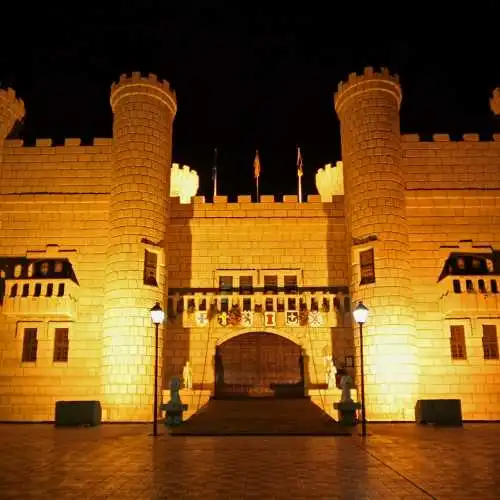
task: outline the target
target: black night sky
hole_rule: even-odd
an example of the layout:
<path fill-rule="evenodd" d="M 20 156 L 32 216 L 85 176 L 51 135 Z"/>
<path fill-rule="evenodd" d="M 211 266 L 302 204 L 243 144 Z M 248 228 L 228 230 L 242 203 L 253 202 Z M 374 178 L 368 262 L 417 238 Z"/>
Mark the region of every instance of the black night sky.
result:
<path fill-rule="evenodd" d="M 403 88 L 402 131 L 425 134 L 475 132 L 488 136 L 495 126 L 488 102 L 493 88 L 500 85 L 499 14 L 498 1 L 478 1 L 461 5 L 457 2 L 352 2 L 352 7 L 341 7 L 346 2 L 328 2 L 328 9 L 315 2 L 275 4 L 210 2 L 215 6 L 200 7 L 192 2 L 143 2 L 104 2 L 99 7 L 86 3 L 38 3 L 19 11 L 17 6 L 2 6 L 0 77 L 3 86 L 13 86 L 26 103 L 27 115 L 20 135 L 28 144 L 36 138 L 52 137 L 59 144 L 67 137 L 111 137 L 112 126 L 108 89 L 121 73 L 135 71 L 152 72 L 171 82 L 177 93 L 179 109 L 174 126 L 174 161 L 191 166 L 200 173 L 200 194 L 211 195 L 211 169 L 214 146 L 219 148 L 219 195 L 251 194 L 254 188 L 252 164 L 256 147 L 260 152 L 262 165 L 261 194 L 296 193 L 295 145 L 300 144 L 304 159 L 304 192 L 315 193 L 314 174 L 317 168 L 340 159 L 339 127 L 331 99 L 338 82 L 367 65 L 386 66 L 399 74 Z"/>

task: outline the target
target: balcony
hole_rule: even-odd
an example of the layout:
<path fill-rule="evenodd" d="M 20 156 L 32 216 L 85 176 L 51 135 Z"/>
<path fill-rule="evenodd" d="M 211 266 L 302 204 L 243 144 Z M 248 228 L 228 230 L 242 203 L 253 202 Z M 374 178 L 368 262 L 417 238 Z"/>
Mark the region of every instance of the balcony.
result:
<path fill-rule="evenodd" d="M 55 318 L 74 321 L 77 315 L 77 307 L 79 292 L 79 287 L 72 279 L 5 279 L 5 295 L 3 299 L 3 307 L 1 311 L 4 315 L 18 317 L 34 317 L 47 316 Z"/>
<path fill-rule="evenodd" d="M 484 275 L 485 276 L 471 275 L 449 275 L 442 279 L 439 284 L 441 288 L 441 295 L 440 300 L 443 313 L 447 314 L 461 314 L 466 312 L 480 314 L 495 312 L 500 312 L 500 295 L 499 291 L 500 277 Z"/>
<path fill-rule="evenodd" d="M 169 296 L 167 315 L 170 324 L 188 328 L 199 327 L 208 327 L 211 323 L 218 327 L 253 328 L 260 328 L 271 327 L 277 328 L 292 327 L 351 327 L 350 298 L 341 293 L 336 294 L 323 292 L 292 294 L 282 293 L 269 293 L 257 292 L 253 294 L 242 294 L 230 292 L 226 294 L 207 293 L 179 294 Z"/>

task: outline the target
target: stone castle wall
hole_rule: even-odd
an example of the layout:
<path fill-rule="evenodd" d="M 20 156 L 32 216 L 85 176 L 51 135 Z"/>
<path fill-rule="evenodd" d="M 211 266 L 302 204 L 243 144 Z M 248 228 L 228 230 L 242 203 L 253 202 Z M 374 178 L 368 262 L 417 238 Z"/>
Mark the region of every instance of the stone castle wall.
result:
<path fill-rule="evenodd" d="M 45 251 L 47 245 L 56 245 L 59 250 L 67 250 L 80 284 L 79 291 L 77 321 L 71 322 L 54 317 L 32 314 L 23 318 L 4 316 L 0 307 L 0 420 L 54 420 L 55 401 L 96 399 L 100 394 L 102 343 L 104 276 L 108 229 L 108 197 L 99 195 L 17 195 L 0 195 L 0 256 L 5 257 L 25 257 L 28 251 Z M 31 326 L 39 329 L 38 359 L 36 363 L 21 363 L 23 329 Z M 53 363 L 54 327 L 64 327 L 69 326 L 70 351 L 68 363 Z M 62 255 L 57 250 L 53 257 Z"/>
<path fill-rule="evenodd" d="M 64 145 L 54 147 L 49 139 L 39 139 L 34 146 L 24 147 L 22 141 L 0 139 L 0 257 L 25 256 L 29 251 L 46 249 L 50 244 L 62 251 L 74 251 L 70 257 L 80 284 L 77 319 L 70 328 L 70 352 L 68 365 L 52 363 L 54 323 L 69 323 L 46 316 L 14 317 L 0 313 L 0 420 L 52 420 L 56 399 L 100 399 L 105 391 L 109 400 L 121 401 L 122 388 L 133 383 L 124 377 L 122 385 L 102 382 L 114 374 L 111 366 L 103 377 L 103 333 L 106 275 L 113 253 L 109 251 L 109 215 L 114 163 L 119 156 L 112 139 L 95 139 L 92 145 L 82 146 L 79 139 L 67 139 Z M 482 359 L 481 325 L 486 321 L 500 325 L 500 304 L 495 296 L 477 296 L 477 309 L 450 310 L 446 284 L 436 282 L 450 250 L 441 247 L 466 244 L 462 240 L 499 249 L 500 136 L 481 142 L 475 134 L 466 134 L 461 141 L 451 141 L 447 135 L 437 135 L 427 143 L 415 135 L 403 135 L 397 145 L 395 128 L 387 158 L 400 155 L 405 209 L 401 216 L 407 229 L 406 257 L 391 254 L 396 248 L 386 248 L 388 261 L 397 260 L 401 273 L 409 268 L 409 294 L 414 315 L 416 356 L 418 365 L 418 397 L 461 397 L 465 419 L 500 419 L 500 361 Z M 240 196 L 234 204 L 222 196 L 209 203 L 197 196 L 189 205 L 172 198 L 163 213 L 168 222 L 165 240 L 165 283 L 171 290 L 218 287 L 218 274 L 252 268 L 261 273 L 298 269 L 301 286 L 349 286 L 354 299 L 362 297 L 373 312 L 366 327 L 370 356 L 395 347 L 383 328 L 383 317 L 375 311 L 383 303 L 388 308 L 392 296 L 387 289 L 376 292 L 377 283 L 363 297 L 357 288 L 353 257 L 350 246 L 353 229 L 350 217 L 357 212 L 358 238 L 371 226 L 387 235 L 391 234 L 391 212 L 377 214 L 387 219 L 377 228 L 369 218 L 379 206 L 380 193 L 367 202 L 365 214 L 353 199 L 352 157 L 346 149 L 343 158 L 346 182 L 352 185 L 346 196 L 334 196 L 331 203 L 321 203 L 319 196 L 309 196 L 307 203 L 298 204 L 296 196 L 287 196 L 281 201 L 262 195 L 260 203 L 252 203 L 249 196 Z M 204 357 L 205 344 L 213 347 L 223 332 L 215 329 L 208 339 L 204 329 L 189 327 L 171 331 L 172 344 L 164 347 L 165 360 L 193 357 L 201 361 L 193 369 L 210 369 Z M 353 351 L 353 332 L 351 325 L 318 330 L 316 342 L 307 348 L 317 366 L 322 366 L 325 341 L 346 354 Z M 34 366 L 21 362 L 22 334 L 26 321 L 40 324 L 39 359 Z M 466 325 L 468 360 L 451 361 L 448 326 L 457 322 Z M 353 129 L 349 145 L 361 140 L 369 150 L 374 139 L 372 158 L 377 158 L 378 138 L 368 134 L 373 121 L 360 120 L 367 109 L 356 109 L 356 119 L 367 126 L 366 135 Z M 0 102 L 0 114 L 9 114 L 8 123 L 0 117 L 0 136 L 7 133 L 13 117 L 25 112 L 9 95 Z M 384 398 L 394 379 L 369 379 L 371 396 Z M 122 141 L 123 176 L 132 175 L 127 164 L 126 141 Z M 382 273 L 378 262 L 379 286 L 393 278 L 388 264 L 386 274 Z M 144 343 L 144 366 L 150 366 L 151 345 Z M 187 336 L 191 343 L 188 351 L 174 342 Z M 150 386 L 152 374 L 141 368 L 145 386 Z M 370 105 L 383 108 L 385 97 L 379 96 Z M 376 172 L 367 189 L 382 183 Z M 148 407 L 152 394 L 143 393 L 142 406 Z M 390 405 L 384 402 L 379 414 L 390 413 Z M 152 155 L 148 146 L 142 149 L 144 161 Z M 363 158 L 357 157 L 358 168 L 366 168 Z M 143 268 L 139 266 L 133 270 L 138 280 Z M 379 410 L 369 407 L 369 420 Z M 166 289 L 159 294 L 166 306 Z M 140 316 L 141 329 L 148 318 Z M 160 156 L 169 163 L 168 151 Z M 116 354 L 108 350 L 107 361 Z M 158 296 L 148 294 L 148 302 Z M 134 233 L 134 220 L 129 225 Z"/>

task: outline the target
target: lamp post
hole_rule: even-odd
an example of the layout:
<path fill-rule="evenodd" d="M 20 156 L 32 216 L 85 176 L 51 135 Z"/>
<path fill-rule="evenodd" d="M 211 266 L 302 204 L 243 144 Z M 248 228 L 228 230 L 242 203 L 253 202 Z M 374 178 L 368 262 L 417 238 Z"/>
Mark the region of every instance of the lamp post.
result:
<path fill-rule="evenodd" d="M 361 379 L 361 400 L 362 422 L 362 431 L 361 435 L 365 438 L 367 434 L 366 431 L 366 418 L 365 401 L 364 378 L 364 363 L 363 340 L 363 324 L 367 321 L 369 310 L 366 306 L 363 305 L 362 301 L 360 301 L 356 307 L 353 312 L 354 319 L 358 323 L 359 327 L 360 337 L 360 357 Z"/>
<path fill-rule="evenodd" d="M 164 312 L 161 307 L 159 301 L 150 310 L 151 319 L 155 326 L 155 355 L 154 378 L 154 388 L 153 411 L 153 437 L 158 435 L 157 423 L 158 407 L 158 372 L 159 358 L 158 356 L 159 324 L 163 323 L 164 319 Z"/>

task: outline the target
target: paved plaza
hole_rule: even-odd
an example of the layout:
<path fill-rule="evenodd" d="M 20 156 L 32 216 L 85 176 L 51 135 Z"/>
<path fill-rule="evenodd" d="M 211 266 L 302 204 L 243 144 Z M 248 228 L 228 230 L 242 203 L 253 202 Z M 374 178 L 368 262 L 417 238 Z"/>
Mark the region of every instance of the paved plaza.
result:
<path fill-rule="evenodd" d="M 0 429 L 0 498 L 41 499 L 191 499 L 401 499 L 500 499 L 500 424 L 469 424 L 461 428 L 418 427 L 414 424 L 372 425 L 366 442 L 356 435 L 349 437 L 238 437 L 175 437 L 164 433 L 156 439 L 149 436 L 150 426 L 110 424 L 95 428 L 55 428 L 49 424 L 1 424 Z"/>

